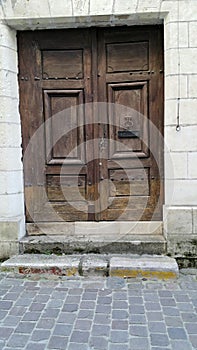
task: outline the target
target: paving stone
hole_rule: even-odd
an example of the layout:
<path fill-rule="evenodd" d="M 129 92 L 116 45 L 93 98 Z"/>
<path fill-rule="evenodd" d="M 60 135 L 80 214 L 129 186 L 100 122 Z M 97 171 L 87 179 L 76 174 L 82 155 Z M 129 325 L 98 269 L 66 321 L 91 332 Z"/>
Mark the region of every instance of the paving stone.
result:
<path fill-rule="evenodd" d="M 181 340 L 173 340 L 175 341 L 171 341 L 171 349 L 174 350 L 192 350 L 191 343 L 187 341 Z"/>
<path fill-rule="evenodd" d="M 54 335 L 63 336 L 68 336 L 70 335 L 72 330 L 72 326 L 70 325 L 61 324 L 57 324 L 54 329 L 53 332 Z"/>
<path fill-rule="evenodd" d="M 128 309 L 128 302 L 124 301 L 121 301 L 115 300 L 112 305 L 113 308 L 116 309 Z"/>
<path fill-rule="evenodd" d="M 90 348 L 101 350 L 107 350 L 108 345 L 108 341 L 103 337 L 98 337 L 92 336 L 90 339 Z"/>
<path fill-rule="evenodd" d="M 105 305 L 99 304 L 101 305 L 97 305 L 96 308 L 96 313 L 109 314 L 111 313 L 111 306 L 109 305 Z"/>
<path fill-rule="evenodd" d="M 14 328 L 6 327 L 0 327 L 0 339 L 8 339 L 13 332 L 14 330 Z"/>
<path fill-rule="evenodd" d="M 181 312 L 181 316 L 184 322 L 197 322 L 197 314 L 195 313 Z"/>
<path fill-rule="evenodd" d="M 160 311 L 161 309 L 161 305 L 159 303 L 155 302 L 146 302 L 145 305 L 145 309 L 148 311 Z"/>
<path fill-rule="evenodd" d="M 20 298 L 20 300 L 19 298 L 15 304 L 15 306 L 27 306 L 27 307 L 31 305 L 32 302 L 31 298 L 26 299 L 28 298 Z"/>
<path fill-rule="evenodd" d="M 95 301 L 82 301 L 80 304 L 80 308 L 83 309 L 94 309 L 96 304 L 95 305 Z"/>
<path fill-rule="evenodd" d="M 46 345 L 44 344 L 40 344 L 36 342 L 37 343 L 29 343 L 25 349 L 26 350 L 44 350 L 46 349 Z"/>
<path fill-rule="evenodd" d="M 2 320 L 6 317 L 7 313 L 7 311 L 4 311 L 0 310 L 0 320 Z"/>
<path fill-rule="evenodd" d="M 81 343 L 87 343 L 90 335 L 90 333 L 86 331 L 73 331 L 73 333 L 72 333 L 70 341 L 72 342 Z"/>
<path fill-rule="evenodd" d="M 178 316 L 179 317 L 166 316 L 165 318 L 165 322 L 167 326 L 179 327 L 184 325 L 183 324 L 182 319 Z"/>
<path fill-rule="evenodd" d="M 134 314 L 136 315 L 130 315 L 130 323 L 133 324 L 146 324 L 147 322 L 146 317 L 143 315 L 138 315 Z"/>
<path fill-rule="evenodd" d="M 94 336 L 109 336 L 110 328 L 109 326 L 103 325 L 93 325 L 91 333 Z"/>
<path fill-rule="evenodd" d="M 151 345 L 154 346 L 168 346 L 169 344 L 169 340 L 167 335 L 163 334 L 154 334 L 156 333 L 150 335 L 151 339 Z"/>
<path fill-rule="evenodd" d="M 52 318 L 57 317 L 60 311 L 60 310 L 58 307 L 57 309 L 53 308 L 46 308 L 44 311 L 44 313 L 42 315 L 43 318 Z"/>
<path fill-rule="evenodd" d="M 0 310 L 10 310 L 13 304 L 13 302 L 9 301 L 0 300 Z"/>
<path fill-rule="evenodd" d="M 128 330 L 128 321 L 120 320 L 115 320 L 113 321 L 112 322 L 112 329 L 121 330 Z"/>
<path fill-rule="evenodd" d="M 21 317 L 12 316 L 8 315 L 4 320 L 3 322 L 4 326 L 8 326 L 9 325 L 11 327 L 16 327 L 19 322 L 20 322 L 21 318 Z"/>
<path fill-rule="evenodd" d="M 141 349 L 146 350 L 144 349 L 148 350 L 149 348 L 149 340 L 147 338 L 143 337 L 144 338 L 138 337 L 132 337 L 130 340 L 130 348 L 128 349 L 137 350 L 143 350 Z"/>
<path fill-rule="evenodd" d="M 29 337 L 29 335 L 21 334 L 13 334 L 10 338 L 7 344 L 9 347 L 18 348 L 24 348 L 28 341 Z"/>
<path fill-rule="evenodd" d="M 40 317 L 40 313 L 38 312 L 27 312 L 24 314 L 24 318 L 23 316 L 22 321 L 37 321 Z"/>
<path fill-rule="evenodd" d="M 123 310 L 112 310 L 112 319 L 124 319 L 124 320 L 128 318 L 129 315 L 127 311 Z"/>
<path fill-rule="evenodd" d="M 193 347 L 195 348 L 193 349 L 197 349 L 197 335 L 190 335 L 189 338 Z"/>
<path fill-rule="evenodd" d="M 158 293 L 161 298 L 171 298 L 172 296 L 172 292 L 165 290 L 159 290 Z"/>
<path fill-rule="evenodd" d="M 89 320 L 80 319 L 76 321 L 74 328 L 80 330 L 87 330 L 89 331 L 92 325 L 92 322 Z"/>
<path fill-rule="evenodd" d="M 190 302 L 190 300 L 188 296 L 189 295 L 184 294 L 180 294 L 176 295 L 175 293 L 174 297 L 177 303 L 188 302 Z"/>
<path fill-rule="evenodd" d="M 129 339 L 128 332 L 123 330 L 112 330 L 110 334 L 110 342 L 115 343 L 127 343 Z"/>
<path fill-rule="evenodd" d="M 83 289 L 81 288 L 72 288 L 68 290 L 68 294 L 73 295 L 82 295 L 83 291 Z"/>
<path fill-rule="evenodd" d="M 49 349 L 56 349 L 65 350 L 67 346 L 68 342 L 68 337 L 62 337 L 56 336 L 52 336 L 50 339 L 48 346 Z"/>
<path fill-rule="evenodd" d="M 97 296 L 97 293 L 91 293 L 85 292 L 82 296 L 82 300 L 94 300 L 92 301 L 96 300 Z"/>
<path fill-rule="evenodd" d="M 106 314 L 95 314 L 94 321 L 95 324 L 109 324 L 111 322 L 111 318 L 110 315 Z"/>
<path fill-rule="evenodd" d="M 15 331 L 17 333 L 23 333 L 30 334 L 33 330 L 34 329 L 36 324 L 31 322 L 20 322 Z"/>
<path fill-rule="evenodd" d="M 72 296 L 67 296 L 65 302 L 67 304 L 72 303 L 73 304 L 74 303 L 75 304 L 80 302 L 81 298 L 81 296 L 77 296 L 73 295 L 75 296 L 70 295 Z M 65 298 L 64 296 L 63 300 Z"/>
<path fill-rule="evenodd" d="M 79 350 L 79 344 L 77 343 L 70 343 L 67 350 Z M 89 348 L 87 344 L 80 344 L 80 350 L 89 350 Z"/>
<path fill-rule="evenodd" d="M 53 327 L 55 323 L 54 319 L 49 319 L 45 318 L 47 319 L 43 318 L 45 319 L 40 319 L 37 325 L 36 324 L 36 328 L 45 329 L 49 329 L 53 328 Z"/>
<path fill-rule="evenodd" d="M 126 283 L 126 281 L 124 279 L 116 277 L 109 277 L 107 280 L 107 287 L 110 289 L 121 289 L 125 287 Z"/>
<path fill-rule="evenodd" d="M 62 311 L 67 312 L 76 312 L 78 309 L 78 304 L 64 304 Z"/>
<path fill-rule="evenodd" d="M 179 316 L 180 313 L 179 312 L 178 308 L 172 307 L 163 307 L 163 311 L 164 315 L 171 316 Z"/>
<path fill-rule="evenodd" d="M 160 300 L 162 306 L 176 306 L 176 304 L 174 300 L 175 299 L 169 298 L 161 298 L 161 302 Z"/>
<path fill-rule="evenodd" d="M 170 326 L 167 330 L 168 332 L 168 336 L 169 334 L 170 339 L 186 339 L 187 337 L 184 329 L 176 327 L 177 328 L 170 328 Z"/>
<path fill-rule="evenodd" d="M 38 342 L 43 341 L 47 341 L 49 338 L 51 334 L 52 333 L 48 330 L 34 330 L 31 337 L 31 340 L 34 341 Z"/>
<path fill-rule="evenodd" d="M 50 296 L 46 294 L 47 295 L 44 294 L 42 295 L 36 295 L 35 299 L 34 297 L 34 302 L 39 303 L 45 303 L 49 300 Z"/>
<path fill-rule="evenodd" d="M 188 334 L 193 334 L 197 335 L 197 323 L 186 323 L 185 325 L 186 331 L 187 329 Z"/>
<path fill-rule="evenodd" d="M 104 305 L 108 305 L 112 303 L 112 297 L 105 296 L 107 297 L 98 297 L 97 302 L 99 304 Z"/>
<path fill-rule="evenodd" d="M 113 292 L 113 299 L 116 300 L 126 300 L 127 298 L 127 292 L 126 291 L 124 292 Z"/>
<path fill-rule="evenodd" d="M 166 333 L 166 326 L 164 322 L 149 322 L 148 325 L 149 331 L 152 333 Z"/>
<path fill-rule="evenodd" d="M 156 312 L 150 312 L 150 311 L 146 313 L 148 320 L 149 321 L 162 321 L 164 317 L 162 312 L 158 312 L 154 311 Z"/>
<path fill-rule="evenodd" d="M 127 344 L 119 344 L 111 343 L 113 344 L 109 344 L 109 350 L 128 350 L 129 349 Z"/>
<path fill-rule="evenodd" d="M 39 312 L 43 310 L 45 306 L 45 304 L 37 303 L 35 303 L 33 302 L 30 307 L 29 310 L 31 311 L 35 311 Z"/>
<path fill-rule="evenodd" d="M 13 292 L 11 293 L 12 292 L 8 293 L 3 297 L 3 300 L 12 301 L 16 301 L 18 298 L 20 294 L 21 293 L 15 293 Z"/>
<path fill-rule="evenodd" d="M 142 305 L 133 305 L 129 306 L 130 313 L 135 314 L 144 314 L 145 312 L 144 306 Z"/>
<path fill-rule="evenodd" d="M 57 320 L 57 322 L 62 323 L 69 324 L 73 324 L 76 319 L 76 314 L 65 312 L 61 312 Z"/>
<path fill-rule="evenodd" d="M 129 331 L 132 336 L 147 337 L 148 337 L 148 335 L 147 326 L 138 325 L 136 326 L 137 325 L 134 325 L 130 326 L 130 331 Z"/>
<path fill-rule="evenodd" d="M 27 309 L 26 307 L 22 306 L 14 306 L 14 308 L 13 306 L 9 312 L 10 315 L 17 316 L 22 316 L 26 313 Z"/>
<path fill-rule="evenodd" d="M 80 318 L 83 319 L 92 319 L 94 316 L 94 312 L 92 310 L 88 310 L 84 309 L 85 310 L 80 310 L 77 317 L 80 319 Z"/>

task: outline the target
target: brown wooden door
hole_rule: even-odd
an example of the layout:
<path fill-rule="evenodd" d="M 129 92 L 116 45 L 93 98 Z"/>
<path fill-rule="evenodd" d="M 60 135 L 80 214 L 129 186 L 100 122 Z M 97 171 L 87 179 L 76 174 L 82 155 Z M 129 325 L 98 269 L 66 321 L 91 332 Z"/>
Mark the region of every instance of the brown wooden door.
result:
<path fill-rule="evenodd" d="M 162 140 L 149 124 L 149 119 L 162 134 L 163 130 L 163 83 L 162 36 L 160 27 L 98 29 L 77 29 L 18 33 L 19 53 L 20 109 L 22 119 L 23 145 L 25 179 L 25 193 L 27 222 L 44 222 L 100 220 L 151 220 L 154 214 L 154 220 L 161 220 L 162 196 L 162 181 L 163 150 Z"/>

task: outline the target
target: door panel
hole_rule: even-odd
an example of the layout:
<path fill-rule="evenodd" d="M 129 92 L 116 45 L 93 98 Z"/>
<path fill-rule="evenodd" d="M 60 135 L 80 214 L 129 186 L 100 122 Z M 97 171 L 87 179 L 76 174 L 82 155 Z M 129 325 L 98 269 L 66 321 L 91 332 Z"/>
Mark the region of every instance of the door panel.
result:
<path fill-rule="evenodd" d="M 126 220 L 131 221 L 146 220 L 162 220 L 163 188 L 163 141 L 159 134 L 163 132 L 163 86 L 162 27 L 148 27 L 118 28 L 101 28 L 24 32 L 18 33 L 19 57 L 20 109 L 22 120 L 25 181 L 26 214 L 28 222 L 44 222 L 101 220 Z M 38 134 L 38 142 L 30 142 L 34 134 Z M 90 103 L 103 102 L 102 107 Z M 151 123 L 159 130 L 156 134 Z"/>
<path fill-rule="evenodd" d="M 160 220 L 162 216 L 162 205 L 163 197 L 162 184 L 163 170 L 162 139 L 159 133 L 163 133 L 163 79 L 162 74 L 163 70 L 162 51 L 162 40 L 160 31 L 150 27 L 141 29 L 127 28 L 105 29 L 99 33 L 98 45 L 99 49 L 98 68 L 99 76 L 98 83 L 100 100 L 115 104 L 109 107 L 102 121 L 104 125 L 100 129 L 100 139 L 107 137 L 105 150 L 100 152 L 102 163 L 100 190 L 103 194 L 101 208 L 101 213 L 97 216 L 98 220 Z M 117 108 L 119 104 L 126 107 Z M 109 131 L 106 137 L 106 130 Z M 107 180 L 109 185 L 105 185 Z"/>

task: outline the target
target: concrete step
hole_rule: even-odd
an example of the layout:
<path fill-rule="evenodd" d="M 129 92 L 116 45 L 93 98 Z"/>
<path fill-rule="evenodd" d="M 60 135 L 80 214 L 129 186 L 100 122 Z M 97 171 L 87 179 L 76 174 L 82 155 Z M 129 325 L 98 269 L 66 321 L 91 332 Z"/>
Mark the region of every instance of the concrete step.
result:
<path fill-rule="evenodd" d="M 80 255 L 65 255 L 59 256 L 52 254 L 53 255 L 35 254 L 24 254 L 15 256 L 4 262 L 0 266 L 1 271 L 13 271 L 17 273 L 28 274 L 38 273 L 41 274 L 51 274 L 63 276 L 97 276 L 97 277 L 101 276 L 106 277 L 106 276 L 127 278 L 133 277 L 158 278 L 163 279 L 178 278 L 178 266 L 175 259 L 165 256 L 151 255 L 134 255 L 128 254 L 122 255 L 98 255 L 94 254 Z"/>
<path fill-rule="evenodd" d="M 164 255 L 166 252 L 166 241 L 163 235 L 147 235 L 139 234 L 141 235 L 125 234 L 117 234 L 105 235 L 105 238 L 102 233 L 94 235 L 89 233 L 88 235 L 84 234 L 77 234 L 65 236 L 66 235 L 37 235 L 24 237 L 19 244 L 21 254 L 29 253 L 50 254 L 52 253 L 57 254 L 85 254 L 89 253 L 100 254 L 149 254 Z"/>

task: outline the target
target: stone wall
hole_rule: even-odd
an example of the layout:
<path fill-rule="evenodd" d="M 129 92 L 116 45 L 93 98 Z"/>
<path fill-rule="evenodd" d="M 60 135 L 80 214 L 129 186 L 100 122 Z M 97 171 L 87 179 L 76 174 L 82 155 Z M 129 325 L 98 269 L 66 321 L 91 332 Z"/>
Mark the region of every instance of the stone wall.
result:
<path fill-rule="evenodd" d="M 0 143 L 1 150 L 0 173 L 0 239 L 3 243 L 0 256 L 11 254 L 16 251 L 18 238 L 25 234 L 24 223 L 24 212 L 23 183 L 21 156 L 21 137 L 20 118 L 18 109 L 17 60 L 16 30 L 61 28 L 74 27 L 128 25 L 136 25 L 164 23 L 165 96 L 165 140 L 167 148 L 165 159 L 165 203 L 164 207 L 165 233 L 168 244 L 168 252 L 173 255 L 182 256 L 196 255 L 197 225 L 197 120 L 196 112 L 197 108 L 197 70 L 196 66 L 197 50 L 197 0 L 73 0 L 0 0 L 0 7 Z M 180 87 L 180 120 L 181 128 L 179 132 L 176 131 L 177 101 Z M 172 162 L 174 171 L 171 170 L 169 158 Z"/>

